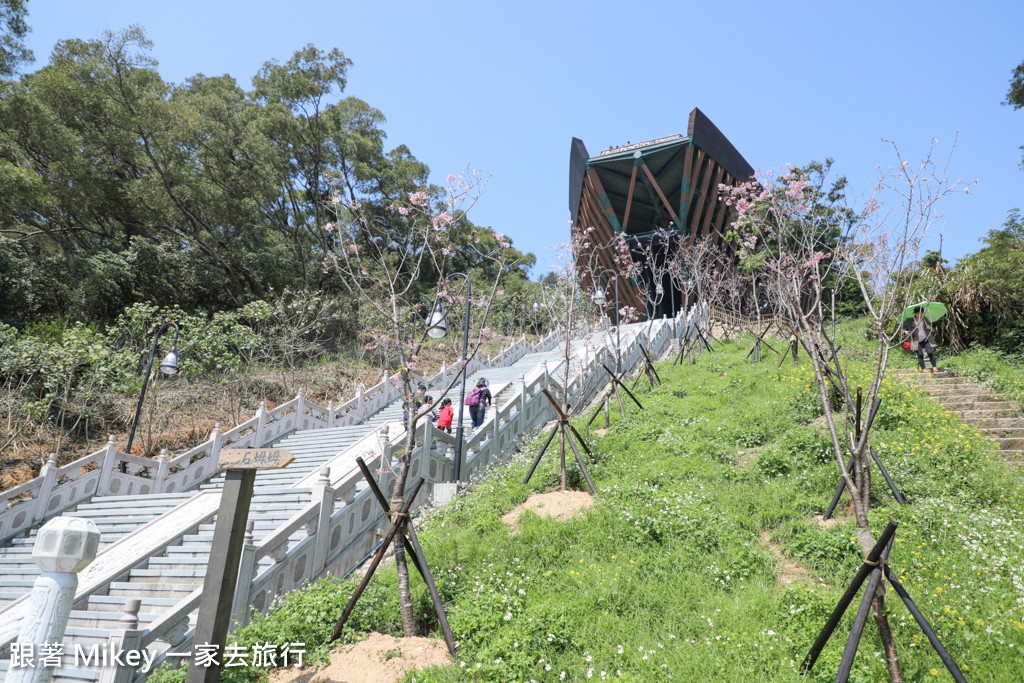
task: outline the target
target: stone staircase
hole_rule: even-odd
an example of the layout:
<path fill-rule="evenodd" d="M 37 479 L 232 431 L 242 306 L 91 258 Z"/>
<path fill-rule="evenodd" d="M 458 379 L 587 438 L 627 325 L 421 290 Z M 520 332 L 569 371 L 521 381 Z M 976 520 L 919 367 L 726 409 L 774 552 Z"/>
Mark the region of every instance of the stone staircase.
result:
<path fill-rule="evenodd" d="M 90 589 L 87 598 L 79 598 L 71 613 L 65 637 L 65 655 L 52 680 L 59 682 L 100 681 L 101 667 L 75 665 L 73 647 L 107 646 L 111 631 L 126 628 L 121 620 L 131 599 L 141 600 L 137 627 L 143 630 L 169 613 L 201 587 L 209 558 L 215 522 L 215 505 L 224 480 L 222 472 L 194 490 L 181 493 L 95 497 L 63 515 L 88 518 L 96 523 L 102 535 L 97 560 L 80 575 L 80 590 L 87 582 L 85 575 L 102 564 L 108 565 L 102 586 Z M 355 468 L 355 458 L 361 454 L 354 446 L 385 424 L 392 424 L 391 439 L 398 437 L 403 403 L 398 398 L 359 424 L 291 432 L 278 439 L 274 445 L 288 449 L 296 460 L 284 470 L 261 470 L 257 476 L 250 514 L 255 544 L 279 531 L 314 499 L 311 479 L 327 461 L 336 466 Z M 28 536 L 11 539 L 0 551 L 0 632 L 5 619 L 22 606 L 16 603 L 28 593 L 39 572 L 30 555 L 36 532 L 32 530 Z M 467 379 L 467 392 L 480 376 L 489 379 L 493 400 L 490 415 L 515 396 L 519 379 L 544 363 L 551 374 L 557 372 L 565 349 L 555 349 L 527 354 L 511 365 L 481 370 Z M 160 531 L 171 540 L 146 557 L 131 552 L 156 524 L 165 524 Z M 304 540 L 310 531 L 300 528 L 279 547 L 281 555 Z M 599 331 L 575 342 L 574 348 L 601 344 L 604 333 Z M 257 573 L 278 561 L 278 551 L 259 558 Z M 194 624 L 194 611 L 173 630 L 183 636 Z M 5 679 L 10 660 L 0 655 L 0 682 Z M 164 643 L 148 647 L 156 655 L 167 649 Z M 468 409 L 463 417 L 467 434 L 471 431 Z M 447 395 L 458 402 L 458 384 Z M 441 387 L 429 387 L 428 392 L 436 398 Z M 336 500 L 334 510 L 345 508 L 345 500 Z M 201 509 L 189 516 L 184 514 L 189 506 Z M 123 566 L 116 563 L 122 554 L 126 558 Z M 628 333 L 624 325 L 623 344 Z M 175 524 L 177 517 L 188 518 Z"/>
<path fill-rule="evenodd" d="M 1001 457 L 1008 460 L 1024 463 L 1024 414 L 1015 402 L 972 380 L 955 375 L 944 369 L 936 373 L 911 370 L 897 370 L 896 375 L 920 387 L 922 391 L 948 410 L 957 414 L 963 422 L 976 426 L 980 433 L 997 444 Z"/>

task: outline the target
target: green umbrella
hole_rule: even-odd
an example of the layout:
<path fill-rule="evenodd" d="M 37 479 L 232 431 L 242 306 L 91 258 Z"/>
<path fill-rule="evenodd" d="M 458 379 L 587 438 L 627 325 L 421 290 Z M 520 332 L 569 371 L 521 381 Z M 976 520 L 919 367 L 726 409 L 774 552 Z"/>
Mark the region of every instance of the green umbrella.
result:
<path fill-rule="evenodd" d="M 946 306 L 939 302 L 922 302 L 910 306 L 905 309 L 901 317 L 901 321 L 909 319 L 914 317 L 916 308 L 921 307 L 924 313 L 924 317 L 932 323 L 940 319 L 946 314 L 947 310 Z"/>

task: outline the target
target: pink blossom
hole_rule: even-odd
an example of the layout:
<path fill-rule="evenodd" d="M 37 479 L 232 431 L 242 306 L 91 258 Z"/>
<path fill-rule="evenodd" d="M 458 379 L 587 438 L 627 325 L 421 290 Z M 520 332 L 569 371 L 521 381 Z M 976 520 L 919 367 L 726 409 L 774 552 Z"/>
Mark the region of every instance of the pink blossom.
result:
<path fill-rule="evenodd" d="M 427 193 L 424 191 L 419 191 L 410 193 L 409 198 L 410 202 L 417 205 L 423 205 L 426 201 L 428 197 Z"/>

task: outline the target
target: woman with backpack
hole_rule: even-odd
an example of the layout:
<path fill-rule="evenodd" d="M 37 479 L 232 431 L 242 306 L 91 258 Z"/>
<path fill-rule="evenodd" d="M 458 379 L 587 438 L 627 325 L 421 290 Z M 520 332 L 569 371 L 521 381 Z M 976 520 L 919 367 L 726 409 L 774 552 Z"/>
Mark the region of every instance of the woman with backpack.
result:
<path fill-rule="evenodd" d="M 492 398 L 486 378 L 480 378 L 475 386 L 465 400 L 465 405 L 470 408 L 471 421 L 473 429 L 479 429 L 483 424 L 486 412 L 486 407 L 491 404 Z"/>

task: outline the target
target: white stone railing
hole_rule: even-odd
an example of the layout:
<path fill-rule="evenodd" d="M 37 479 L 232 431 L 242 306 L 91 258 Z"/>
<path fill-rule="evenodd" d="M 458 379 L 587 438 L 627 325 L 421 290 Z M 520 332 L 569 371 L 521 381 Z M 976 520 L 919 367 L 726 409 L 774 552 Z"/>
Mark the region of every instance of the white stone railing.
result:
<path fill-rule="evenodd" d="M 118 450 L 115 437 L 111 436 L 105 448 L 58 468 L 53 455 L 36 478 L 0 493 L 0 543 L 96 495 L 137 495 L 177 492 L 194 488 L 216 474 L 219 451 L 224 447 L 240 448 L 264 446 L 295 430 L 354 424 L 363 421 L 399 397 L 401 389 L 392 376 L 368 389 L 360 389 L 355 397 L 337 406 L 323 407 L 307 400 L 301 390 L 296 397 L 268 411 L 264 402 L 253 417 L 224 432 L 218 422 L 206 441 L 174 457 L 164 453 L 156 460 L 130 455 Z M 557 331 L 535 344 L 521 338 L 491 359 L 472 359 L 468 365 L 470 373 L 480 368 L 511 364 L 526 354 L 547 349 L 557 342 Z M 459 366 L 445 366 L 427 381 L 433 386 L 459 373 Z"/>
<path fill-rule="evenodd" d="M 233 603 L 233 620 L 236 626 L 244 625 L 253 611 L 268 612 L 274 599 L 326 573 L 345 575 L 357 567 L 376 547 L 391 522 L 383 514 L 358 468 L 333 473 L 324 467 L 313 489 L 312 501 L 278 529 L 255 544 L 250 542 L 244 547 L 237 590 Z M 555 415 L 542 390 L 549 389 L 561 394 L 561 382 L 553 375 L 562 362 L 541 364 L 498 394 L 513 393 L 489 411 L 482 428 L 465 439 L 463 473 L 468 480 L 482 476 L 484 469 L 511 456 L 517 443 L 540 423 Z M 453 436 L 436 429 L 428 419 L 418 427 L 423 433 L 411 456 L 406 495 L 421 475 L 429 482 L 450 480 L 453 470 L 455 440 Z M 192 631 L 188 629 L 189 615 L 198 608 L 200 593 L 198 589 L 144 630 L 111 634 L 111 639 L 124 637 L 141 647 L 172 647 L 178 651 L 191 648 Z M 615 347 L 606 343 L 594 349 L 580 348 L 572 362 L 567 401 L 573 405 L 587 403 L 610 379 L 600 363 L 613 367 Z M 636 366 L 642 358 L 641 342 L 649 354 L 660 354 L 668 345 L 672 332 L 672 320 L 657 320 L 648 333 L 639 329 L 626 334 L 621 347 L 623 373 Z M 363 458 L 371 471 L 395 461 L 404 436 L 397 422 L 393 424 L 390 435 L 395 445 L 385 443 Z M 505 365 L 535 350 L 547 350 L 559 344 L 555 335 L 526 350 L 509 350 Z M 412 508 L 416 509 L 428 502 L 429 487 L 423 486 Z M 389 491 L 393 474 L 384 471 L 378 482 L 382 490 Z M 275 563 L 261 568 L 258 560 L 270 557 Z M 366 449 L 365 443 L 352 448 Z M 164 660 L 158 656 L 155 666 Z"/>

